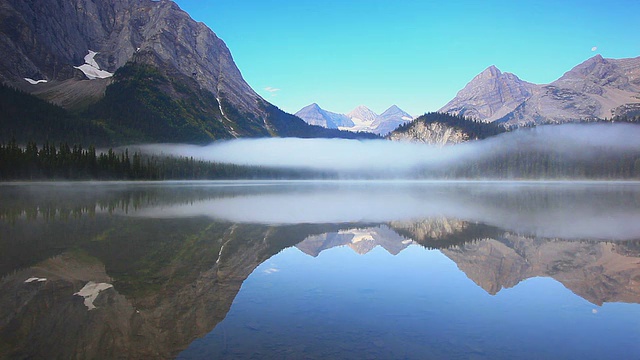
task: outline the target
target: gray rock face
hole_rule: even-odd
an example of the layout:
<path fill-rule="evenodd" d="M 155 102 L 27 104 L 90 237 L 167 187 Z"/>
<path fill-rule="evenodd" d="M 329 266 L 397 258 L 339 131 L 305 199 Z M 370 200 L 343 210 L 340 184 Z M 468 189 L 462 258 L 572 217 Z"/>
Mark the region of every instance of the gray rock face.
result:
<path fill-rule="evenodd" d="M 406 141 L 422 143 L 441 146 L 461 143 L 470 140 L 469 135 L 460 129 L 454 128 L 441 123 L 434 123 L 426 124 L 422 122 L 417 122 L 404 132 L 393 132 L 387 137 L 391 140 L 396 141 Z"/>
<path fill-rule="evenodd" d="M 60 82 L 72 79 L 84 79 L 84 75 L 74 67 L 84 63 L 84 57 L 90 50 L 98 52 L 95 58 L 101 69 L 112 72 L 133 59 L 176 71 L 182 75 L 194 78 L 200 86 L 212 92 L 216 97 L 226 99 L 239 110 L 258 114 L 262 111 L 260 105 L 264 102 L 244 80 L 236 66 L 226 45 L 206 26 L 193 20 L 172 1 L 130 0 L 37 0 L 33 1 L 11 0 L 0 0 L 0 51 L 4 54 L 0 62 L 0 80 L 7 83 L 16 84 L 29 92 L 41 85 L 29 85 L 23 78 Z"/>
<path fill-rule="evenodd" d="M 499 119 L 515 109 L 531 96 L 535 85 L 521 80 L 513 74 L 509 73 L 503 73 L 494 66 L 491 66 L 478 75 L 459 92 L 456 97 L 443 107 L 439 112 L 445 112 L 454 115 L 460 115 L 477 119 L 489 122 Z"/>
<path fill-rule="evenodd" d="M 538 85 L 525 82 L 510 74 L 501 72 L 493 67 L 489 68 L 475 78 L 452 100 L 438 111 L 454 114 L 459 114 L 487 122 L 498 121 L 514 126 L 533 123 L 562 122 L 598 118 L 606 118 L 616 115 L 625 115 L 640 102 L 640 57 L 628 59 L 605 59 L 598 55 L 571 69 L 552 84 Z"/>

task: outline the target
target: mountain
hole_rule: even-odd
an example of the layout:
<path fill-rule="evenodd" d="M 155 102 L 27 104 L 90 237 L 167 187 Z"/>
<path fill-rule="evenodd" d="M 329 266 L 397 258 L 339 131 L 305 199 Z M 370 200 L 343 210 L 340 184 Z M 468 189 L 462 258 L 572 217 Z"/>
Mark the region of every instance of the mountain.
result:
<path fill-rule="evenodd" d="M 503 289 L 513 287 L 526 279 L 537 277 L 549 277 L 555 279 L 577 295 L 598 306 L 608 302 L 638 303 L 640 299 L 640 292 L 634 280 L 639 275 L 637 243 L 632 242 L 624 243 L 565 241 L 558 239 L 545 240 L 525 237 L 506 232 L 502 237 L 484 239 L 474 242 L 469 242 L 454 248 L 442 249 L 442 253 L 448 257 L 473 281 L 493 296 Z"/>
<path fill-rule="evenodd" d="M 38 0 L 32 1 L 0 0 L 0 76 L 2 84 L 39 97 L 66 109 L 72 115 L 101 126 L 113 137 L 112 142 L 165 141 L 203 143 L 214 139 L 253 136 L 349 137 L 354 135 L 309 126 L 298 118 L 283 112 L 260 97 L 244 80 L 225 43 L 203 24 L 195 21 L 172 1 L 134 0 Z M 3 132 L 20 134 L 11 127 L 16 120 L 2 117 Z"/>
<path fill-rule="evenodd" d="M 376 129 L 376 133 L 381 135 L 385 135 L 389 133 L 397 128 L 401 125 L 413 120 L 413 116 L 412 116 L 395 105 L 393 105 L 386 110 L 375 119 L 372 126 Z"/>
<path fill-rule="evenodd" d="M 303 108 L 295 114 L 309 124 L 322 126 L 328 128 L 336 128 L 356 132 L 368 132 L 384 136 L 401 125 L 413 119 L 413 117 L 395 105 L 392 106 L 379 115 L 363 105 L 357 107 L 347 114 L 338 114 L 324 110 L 314 103 Z"/>
<path fill-rule="evenodd" d="M 391 140 L 417 142 L 441 146 L 459 143 L 474 140 L 483 139 L 507 131 L 504 127 L 495 123 L 486 123 L 469 119 L 459 115 L 456 116 L 444 113 L 427 113 L 406 124 L 400 126 L 386 136 Z"/>
<path fill-rule="evenodd" d="M 549 84 L 539 85 L 526 82 L 509 73 L 503 73 L 494 66 L 489 67 L 467 84 L 456 96 L 439 111 L 473 118 L 479 121 L 504 123 L 508 126 L 519 126 L 527 124 L 553 123 L 608 118 L 615 116 L 637 116 L 640 112 L 640 57 L 627 59 L 606 59 L 598 54 L 570 70 L 557 80 Z"/>
<path fill-rule="evenodd" d="M 329 232 L 310 236 L 294 246 L 309 256 L 317 257 L 322 251 L 337 247 L 344 246 L 348 246 L 357 253 L 362 255 L 366 254 L 379 245 L 392 255 L 396 255 L 414 242 L 401 236 L 386 225 L 381 225 L 374 227 L 345 229 L 334 232 Z"/>
<path fill-rule="evenodd" d="M 478 75 L 459 92 L 456 97 L 443 107 L 440 111 L 456 115 L 461 115 L 489 122 L 497 120 L 508 114 L 530 97 L 535 85 L 521 80 L 513 74 L 509 73 L 503 73 L 494 66 L 490 66 Z"/>
<path fill-rule="evenodd" d="M 309 124 L 320 126 L 331 129 L 337 129 L 340 127 L 350 127 L 355 125 L 348 116 L 327 111 L 322 109 L 315 103 L 312 104 L 307 106 L 298 111 L 295 115 L 304 120 Z"/>

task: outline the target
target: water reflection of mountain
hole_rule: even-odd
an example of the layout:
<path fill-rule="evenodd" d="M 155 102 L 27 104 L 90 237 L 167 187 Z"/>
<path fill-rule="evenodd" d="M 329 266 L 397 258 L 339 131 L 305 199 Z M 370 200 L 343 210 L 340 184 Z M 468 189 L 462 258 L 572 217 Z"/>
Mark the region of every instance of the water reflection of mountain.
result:
<path fill-rule="evenodd" d="M 304 238 L 330 231 L 340 231 L 345 226 L 327 225 L 302 225 L 274 226 L 212 222 L 207 218 L 185 219 L 145 219 L 99 214 L 95 218 L 47 219 L 22 219 L 9 224 L 0 224 L 1 246 L 21 244 L 23 259 L 31 263 L 28 267 L 12 262 L 13 269 L 4 265 L 5 272 L 0 281 L 0 338 L 4 344 L 0 349 L 0 358 L 57 358 L 61 359 L 84 358 L 172 358 L 194 340 L 211 331 L 226 315 L 244 280 L 263 262 L 283 249 L 301 242 Z M 93 302 L 96 310 L 89 310 L 80 296 L 73 296 L 90 282 L 114 285 L 100 292 Z M 42 235 L 49 229 L 65 230 L 74 228 L 75 232 L 48 238 Z M 48 258 L 36 262 L 25 258 L 31 252 L 39 259 L 41 250 L 47 250 Z M 25 282 L 31 278 L 47 280 Z"/>
<path fill-rule="evenodd" d="M 295 246 L 308 255 L 318 256 L 321 252 L 337 246 L 348 246 L 360 254 L 367 253 L 377 246 L 381 246 L 394 256 L 411 244 L 418 244 L 433 249 L 438 249 L 453 261 L 473 281 L 493 296 L 504 288 L 511 288 L 526 279 L 534 277 L 552 277 L 579 296 L 597 305 L 607 302 L 640 303 L 640 242 L 635 241 L 619 242 L 601 242 L 535 238 L 522 236 L 491 226 L 452 219 L 438 218 L 412 222 L 396 222 L 375 227 L 357 228 L 311 236 Z"/>
<path fill-rule="evenodd" d="M 385 225 L 372 227 L 354 228 L 341 230 L 337 232 L 329 232 L 317 235 L 313 235 L 306 238 L 301 242 L 295 245 L 298 249 L 307 254 L 315 257 L 319 255 L 322 251 L 341 246 L 348 246 L 357 253 L 362 255 L 366 254 L 379 245 L 394 256 L 415 242 L 398 234 Z"/>
<path fill-rule="evenodd" d="M 512 287 L 526 279 L 534 277 L 552 277 L 576 294 L 594 304 L 601 305 L 606 302 L 640 303 L 640 258 L 638 242 L 624 242 L 620 243 L 567 241 L 559 240 L 545 240 L 523 237 L 505 232 L 503 237 L 464 244 L 458 247 L 441 250 L 445 255 L 455 262 L 468 277 L 490 294 L 497 294 L 501 289 Z"/>
<path fill-rule="evenodd" d="M 640 302 L 640 244 L 625 239 L 637 239 L 638 196 L 628 189 L 597 196 L 588 192 L 585 199 L 576 194 L 558 196 L 538 190 L 503 194 L 481 191 L 456 191 L 438 187 L 429 193 L 402 188 L 397 193 L 359 189 L 329 196 L 313 187 L 293 192 L 270 184 L 267 191 L 233 186 L 209 189 L 178 186 L 169 190 L 161 185 L 147 185 L 133 190 L 117 183 L 110 189 L 88 187 L 77 191 L 51 191 L 51 186 L 0 190 L 0 358 L 172 358 L 195 339 L 209 333 L 226 315 L 244 280 L 265 260 L 292 245 L 313 257 L 337 246 L 348 246 L 363 255 L 379 245 L 394 256 L 413 244 L 439 250 L 456 263 L 467 276 L 492 295 L 533 276 L 553 277 L 578 295 L 597 305 L 606 302 Z M 578 237 L 579 219 L 583 214 L 596 227 L 615 230 L 615 224 L 628 223 L 614 243 Z M 310 212 L 306 222 L 280 221 L 295 218 L 296 210 L 318 205 L 318 212 L 328 213 L 321 205 L 325 199 L 337 221 L 321 222 Z M 92 303 L 98 308 L 89 311 L 82 297 L 73 295 L 90 282 L 114 285 L 101 291 Z M 260 221 L 266 208 L 259 206 L 266 199 L 279 206 L 276 221 Z M 224 216 L 250 210 L 249 218 L 238 222 Z M 569 230 L 561 224 L 569 218 L 573 223 Z M 557 201 L 557 197 L 577 205 L 569 206 Z M 596 223 L 598 214 L 608 214 Z M 47 280 L 26 283 L 31 278 Z"/>

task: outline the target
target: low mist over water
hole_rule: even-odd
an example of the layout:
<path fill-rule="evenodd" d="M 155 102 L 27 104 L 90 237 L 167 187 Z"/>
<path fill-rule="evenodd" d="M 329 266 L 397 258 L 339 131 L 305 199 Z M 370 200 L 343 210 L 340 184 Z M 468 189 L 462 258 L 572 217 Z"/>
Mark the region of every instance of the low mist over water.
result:
<path fill-rule="evenodd" d="M 207 146 L 172 144 L 155 144 L 138 146 L 144 153 L 191 157 L 208 161 L 241 165 L 354 173 L 360 172 L 384 174 L 397 177 L 410 174 L 425 168 L 431 171 L 441 171 L 466 162 L 478 161 L 520 153 L 559 157 L 562 162 L 582 162 L 627 154 L 640 154 L 640 127 L 629 124 L 567 124 L 542 126 L 530 129 L 523 129 L 482 140 L 441 147 L 418 143 L 394 142 L 383 140 L 308 139 L 290 138 L 244 139 L 217 142 Z"/>

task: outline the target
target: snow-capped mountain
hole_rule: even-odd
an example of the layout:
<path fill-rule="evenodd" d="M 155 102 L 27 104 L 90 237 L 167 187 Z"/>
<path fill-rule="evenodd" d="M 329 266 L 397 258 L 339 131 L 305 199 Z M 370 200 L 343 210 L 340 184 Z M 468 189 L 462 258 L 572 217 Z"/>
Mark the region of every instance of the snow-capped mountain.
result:
<path fill-rule="evenodd" d="M 337 129 L 340 127 L 347 127 L 354 126 L 353 121 L 348 116 L 327 111 L 322 109 L 315 103 L 307 106 L 298 111 L 295 115 L 305 120 L 308 124 L 320 126 L 332 129 Z"/>
<path fill-rule="evenodd" d="M 324 110 L 314 103 L 303 108 L 295 114 L 309 124 L 355 132 L 369 132 L 384 136 L 406 122 L 413 120 L 413 117 L 395 105 L 392 106 L 379 115 L 363 105 L 358 106 L 346 114 L 338 114 Z"/>
<path fill-rule="evenodd" d="M 413 120 L 412 116 L 395 105 L 393 105 L 377 117 L 374 121 L 373 125 L 376 130 L 378 134 L 385 135 L 389 133 L 397 128 L 401 125 Z"/>
<path fill-rule="evenodd" d="M 549 84 L 543 85 L 528 83 L 509 73 L 503 73 L 494 66 L 489 67 L 471 81 L 447 104 L 438 111 L 458 115 L 463 115 L 479 120 L 489 122 L 497 121 L 512 126 L 535 123 L 560 122 L 599 118 L 608 118 L 618 115 L 637 115 L 640 111 L 640 57 L 627 59 L 606 59 L 598 54 L 570 70 L 557 80 Z"/>

